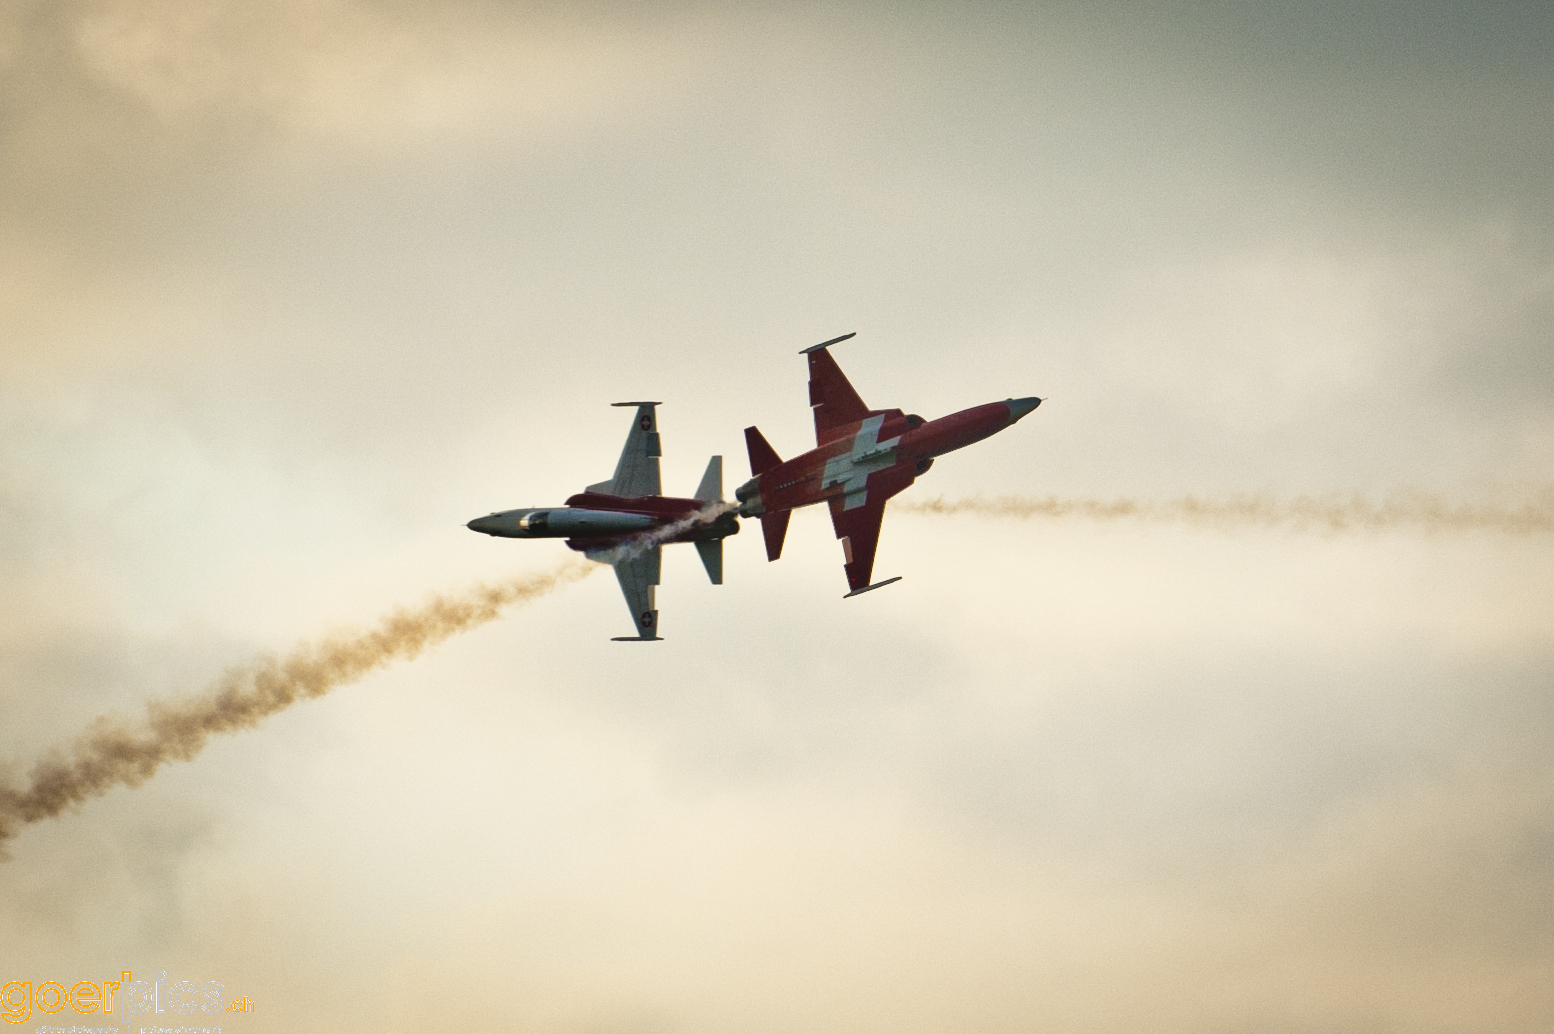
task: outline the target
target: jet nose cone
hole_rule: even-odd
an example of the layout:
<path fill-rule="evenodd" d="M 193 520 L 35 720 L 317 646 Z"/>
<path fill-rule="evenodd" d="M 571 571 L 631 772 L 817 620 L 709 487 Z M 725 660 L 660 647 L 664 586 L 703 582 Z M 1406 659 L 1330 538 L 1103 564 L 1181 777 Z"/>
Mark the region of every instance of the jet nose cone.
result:
<path fill-rule="evenodd" d="M 466 523 L 466 527 L 474 531 L 490 535 L 494 533 L 493 519 L 496 515 L 488 515 L 488 516 L 476 518 Z"/>
<path fill-rule="evenodd" d="M 1027 397 L 1018 399 L 1010 399 L 1005 402 L 1010 411 L 1010 424 L 1017 422 L 1040 405 L 1043 399 L 1036 397 Z"/>

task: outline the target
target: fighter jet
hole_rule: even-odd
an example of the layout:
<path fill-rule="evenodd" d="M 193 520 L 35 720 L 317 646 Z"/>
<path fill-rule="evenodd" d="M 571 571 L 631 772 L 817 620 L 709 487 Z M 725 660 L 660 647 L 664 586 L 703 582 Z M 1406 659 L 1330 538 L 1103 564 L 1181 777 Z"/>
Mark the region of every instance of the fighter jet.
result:
<path fill-rule="evenodd" d="M 660 437 L 656 427 L 656 402 L 621 402 L 615 406 L 636 407 L 636 415 L 612 479 L 591 486 L 567 499 L 563 507 L 513 509 L 470 520 L 466 527 L 491 536 L 515 538 L 567 538 L 567 545 L 593 560 L 612 564 L 637 630 L 636 637 L 616 637 L 614 641 L 659 641 L 655 589 L 660 581 L 662 544 L 693 542 L 712 583 L 722 584 L 722 539 L 739 531 L 738 519 L 722 500 L 722 456 L 712 456 L 694 498 L 662 497 L 660 477 Z"/>
<path fill-rule="evenodd" d="M 769 562 L 780 557 L 792 509 L 822 502 L 828 503 L 835 532 L 842 544 L 850 597 L 899 581 L 900 575 L 872 584 L 870 580 L 886 500 L 906 489 L 932 466 L 934 458 L 986 438 L 1016 423 L 1040 404 L 1041 398 L 1027 397 L 973 407 L 932 421 L 897 409 L 871 410 L 861 399 L 827 349 L 856 335 L 850 333 L 800 351 L 808 356 L 810 403 L 813 409 L 818 447 L 784 463 L 755 426 L 744 429 L 753 478 L 736 490 L 740 515 L 760 517 Z"/>

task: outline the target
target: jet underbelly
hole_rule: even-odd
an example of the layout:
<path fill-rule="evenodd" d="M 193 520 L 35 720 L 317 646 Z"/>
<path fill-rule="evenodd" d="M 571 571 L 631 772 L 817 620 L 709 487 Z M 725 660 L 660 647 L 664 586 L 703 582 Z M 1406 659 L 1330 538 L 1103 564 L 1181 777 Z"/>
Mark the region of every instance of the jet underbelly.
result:
<path fill-rule="evenodd" d="M 536 520 L 539 515 L 530 519 L 530 529 L 534 528 L 536 524 L 543 524 L 543 528 L 537 533 L 549 537 L 593 537 L 629 533 L 650 528 L 658 522 L 654 517 L 642 514 L 572 508 L 563 508 L 547 511 L 542 519 Z"/>
<path fill-rule="evenodd" d="M 645 514 L 563 507 L 552 509 L 524 509 L 497 513 L 469 522 L 468 528 L 494 536 L 520 538 L 583 537 L 587 538 L 629 534 L 650 528 L 659 522 L 656 518 Z"/>

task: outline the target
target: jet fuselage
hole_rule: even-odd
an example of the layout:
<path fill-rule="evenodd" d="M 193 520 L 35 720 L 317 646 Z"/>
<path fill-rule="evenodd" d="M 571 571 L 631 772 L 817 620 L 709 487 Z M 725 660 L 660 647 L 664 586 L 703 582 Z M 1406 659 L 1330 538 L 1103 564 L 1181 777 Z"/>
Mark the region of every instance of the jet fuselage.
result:
<path fill-rule="evenodd" d="M 755 516 L 812 505 L 839 496 L 861 500 L 869 488 L 884 489 L 887 496 L 895 494 L 929 469 L 935 457 L 974 444 L 1016 423 L 1040 404 L 1041 399 L 1030 397 L 977 406 L 930 421 L 897 409 L 878 411 L 842 430 L 841 436 L 758 474 L 736 490 L 742 516 Z"/>
<path fill-rule="evenodd" d="M 605 549 L 643 534 L 694 518 L 708 505 L 704 500 L 657 496 L 626 498 L 586 492 L 570 496 L 562 507 L 524 508 L 494 513 L 468 522 L 469 529 L 502 538 L 565 538 L 571 549 L 587 552 Z M 738 533 L 739 529 L 735 514 L 725 513 L 708 522 L 697 521 L 658 542 L 662 544 L 707 541 Z"/>

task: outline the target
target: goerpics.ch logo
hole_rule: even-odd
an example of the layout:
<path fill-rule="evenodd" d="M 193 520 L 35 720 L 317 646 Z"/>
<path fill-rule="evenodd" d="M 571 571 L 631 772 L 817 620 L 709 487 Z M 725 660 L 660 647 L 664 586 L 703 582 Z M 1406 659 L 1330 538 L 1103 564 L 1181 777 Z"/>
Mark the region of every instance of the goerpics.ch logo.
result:
<path fill-rule="evenodd" d="M 68 1009 L 82 1015 L 122 1016 L 121 1023 L 127 1023 L 131 1014 L 254 1012 L 254 1003 L 246 997 L 228 1003 L 224 998 L 225 986 L 220 980 L 209 980 L 201 984 L 191 980 L 170 981 L 166 970 L 158 971 L 154 981 L 133 980 L 131 971 L 124 970 L 117 981 L 80 981 L 70 986 L 58 981 L 11 981 L 0 987 L 0 1018 L 11 1024 L 27 1023 L 35 1009 L 43 1014 L 59 1014 Z"/>

